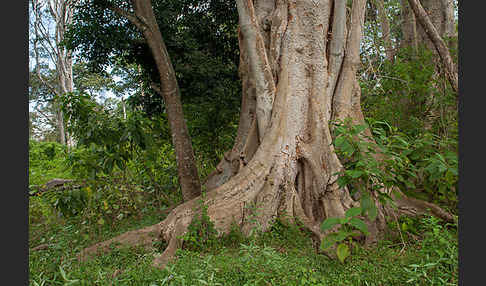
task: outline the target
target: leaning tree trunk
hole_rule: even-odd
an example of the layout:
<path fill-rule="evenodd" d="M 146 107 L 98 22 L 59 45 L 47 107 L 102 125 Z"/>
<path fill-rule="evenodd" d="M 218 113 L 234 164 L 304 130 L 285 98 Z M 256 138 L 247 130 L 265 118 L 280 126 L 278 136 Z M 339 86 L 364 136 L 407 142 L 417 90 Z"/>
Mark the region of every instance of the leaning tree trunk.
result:
<path fill-rule="evenodd" d="M 455 92 L 458 92 L 458 76 L 453 63 L 451 56 L 447 47 L 445 43 L 442 39 L 439 33 L 431 21 L 427 13 L 422 6 L 418 0 L 409 0 L 409 3 L 412 8 L 417 19 L 423 29 L 426 33 L 429 39 L 429 41 L 433 43 L 436 52 L 440 57 L 448 79 L 451 85 Z"/>
<path fill-rule="evenodd" d="M 448 50 L 441 38 L 441 37 L 448 38 L 448 46 L 452 48 L 456 48 L 457 42 L 457 35 L 454 23 L 454 11 L 453 0 L 422 0 L 418 1 L 401 0 L 402 18 L 402 22 L 401 27 L 403 36 L 401 42 L 401 47 L 414 47 L 416 51 L 418 43 L 422 44 L 435 55 L 435 59 L 436 71 L 434 77 L 439 79 L 441 70 L 445 70 L 452 88 L 457 94 L 458 88 L 457 66 L 453 63 Z M 425 105 L 428 111 L 427 118 L 424 123 L 425 129 L 431 129 L 432 123 L 439 116 L 433 106 L 436 100 L 432 92 L 426 99 Z M 442 88 L 438 86 L 434 89 L 440 90 Z M 414 8 L 409 4 L 414 4 L 415 8 Z M 424 8 L 419 9 L 419 6 Z"/>
<path fill-rule="evenodd" d="M 150 49 L 159 74 L 160 82 L 160 88 L 154 83 L 151 84 L 153 89 L 161 95 L 165 103 L 170 129 L 172 141 L 175 150 L 179 181 L 183 198 L 185 202 L 201 195 L 201 185 L 195 161 L 191 140 L 184 117 L 180 95 L 180 91 L 173 66 L 170 59 L 151 4 L 151 0 L 132 0 L 131 3 L 134 12 L 130 12 L 119 7 L 108 1 L 103 1 L 104 5 L 115 13 L 127 19 L 138 28 L 143 35 Z"/>
<path fill-rule="evenodd" d="M 457 37 L 454 24 L 454 13 L 453 0 L 420 0 L 420 2 L 438 33 L 442 37 Z M 418 43 L 424 43 L 430 50 L 435 51 L 435 47 L 429 36 L 423 27 L 416 18 L 408 0 L 401 0 L 402 18 L 402 23 L 401 25 L 403 37 L 401 42 L 402 46 L 412 46 L 415 37 Z M 416 31 L 416 35 L 414 35 L 414 30 Z"/>
<path fill-rule="evenodd" d="M 324 219 L 330 217 L 342 217 L 347 209 L 360 204 L 351 198 L 347 189 L 338 187 L 336 175 L 343 167 L 333 148 L 329 122 L 333 119 L 351 117 L 357 122 L 363 122 L 359 99 L 360 91 L 356 78 L 356 71 L 359 65 L 359 47 L 364 16 L 365 0 L 353 0 L 350 21 L 346 21 L 346 1 L 290 0 L 237 0 L 240 30 L 239 35 L 241 55 L 240 74 L 243 84 L 242 104 L 240 124 L 235 144 L 206 183 L 210 191 L 202 198 L 210 218 L 220 233 L 227 233 L 233 223 L 239 225 L 244 233 L 248 233 L 256 224 L 266 231 L 277 217 L 289 222 L 297 219 L 320 240 L 325 234 L 320 231 L 319 226 Z M 181 244 L 179 237 L 186 232 L 198 206 L 197 198 L 176 207 L 161 223 L 143 229 L 129 232 L 86 249 L 79 256 L 84 258 L 101 249 L 107 249 L 111 242 L 119 242 L 126 245 L 143 244 L 149 245 L 159 237 L 169 243 L 163 254 L 154 260 L 155 265 L 164 266 Z M 378 238 L 384 229 L 386 208 L 380 205 L 377 220 L 368 222 L 372 240 Z M 409 205 L 411 201 L 403 197 L 396 203 L 400 206 Z M 406 211 L 413 212 L 423 210 L 418 203 Z"/>

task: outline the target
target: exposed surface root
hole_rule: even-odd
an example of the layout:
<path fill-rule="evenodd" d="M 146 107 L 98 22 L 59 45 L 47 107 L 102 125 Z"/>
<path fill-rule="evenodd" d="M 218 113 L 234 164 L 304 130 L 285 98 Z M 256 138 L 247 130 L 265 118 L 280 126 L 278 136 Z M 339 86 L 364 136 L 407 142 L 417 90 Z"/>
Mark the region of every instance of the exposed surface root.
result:
<path fill-rule="evenodd" d="M 160 223 L 140 229 L 129 231 L 111 239 L 93 245 L 89 247 L 84 249 L 78 254 L 78 258 L 80 261 L 84 261 L 95 255 L 101 253 L 105 253 L 110 251 L 110 245 L 114 244 L 115 247 L 122 246 L 151 246 L 153 242 L 157 241 L 159 239 L 157 237 L 160 232 Z"/>
<path fill-rule="evenodd" d="M 110 245 L 121 246 L 151 246 L 153 242 L 161 239 L 169 243 L 163 253 L 154 259 L 153 267 L 163 268 L 174 257 L 175 251 L 183 245 L 179 237 L 185 233 L 196 211 L 197 205 L 197 198 L 179 206 L 173 210 L 165 220 L 157 224 L 137 230 L 130 231 L 109 240 L 95 244 L 83 250 L 78 256 L 82 262 L 96 254 L 110 252 Z M 217 190 L 209 193 L 205 201 L 209 205 L 208 212 L 209 217 L 215 224 L 216 229 L 222 234 L 229 232 L 232 223 L 238 223 L 242 230 L 246 229 L 247 235 L 249 229 L 254 226 L 248 218 L 248 210 L 245 214 L 245 205 L 256 201 L 257 195 L 243 196 L 241 191 L 226 189 L 226 193 L 217 193 Z M 371 245 L 377 242 L 383 235 L 385 228 L 385 215 L 404 215 L 413 216 L 430 213 L 446 221 L 454 221 L 453 216 L 436 205 L 402 195 L 395 202 L 398 208 L 393 210 L 390 206 L 379 207 L 378 218 L 373 222 L 367 222 L 370 233 L 366 238 L 365 245 Z M 297 220 L 313 234 L 313 239 L 317 245 L 329 232 L 324 233 L 320 231 L 320 221 L 315 221 L 305 214 L 299 194 L 293 188 L 277 201 L 272 200 L 271 204 L 279 205 L 276 214 L 289 224 Z M 258 218 L 260 225 L 270 226 L 275 216 L 266 215 Z M 257 189 L 261 191 L 269 186 L 261 183 Z M 323 254 L 334 257 L 333 252 L 329 251 Z M 253 193 L 249 189 L 247 193 Z M 265 206 L 267 210 L 272 208 Z"/>
<path fill-rule="evenodd" d="M 50 245 L 46 243 L 47 244 L 42 244 L 32 248 L 30 251 L 46 250 L 47 249 L 51 246 Z"/>
<path fill-rule="evenodd" d="M 450 222 L 454 222 L 455 220 L 454 216 L 448 212 L 444 210 L 438 206 L 432 203 L 414 198 L 402 194 L 399 196 L 394 198 L 394 202 L 395 202 L 398 208 L 398 214 L 400 215 L 415 216 L 425 214 L 430 214 L 435 216 L 445 221 Z"/>
<path fill-rule="evenodd" d="M 207 214 L 220 234 L 229 232 L 233 223 L 238 225 L 245 235 L 256 226 L 265 232 L 277 217 L 290 222 L 297 220 L 313 233 L 317 243 L 332 230 L 322 233 L 319 226 L 326 217 L 343 217 L 348 209 L 360 205 L 352 199 L 347 189 L 338 187 L 336 173 L 341 172 L 343 167 L 334 150 L 329 124 L 331 119 L 351 117 L 358 122 L 365 122 L 360 107 L 360 91 L 355 72 L 359 64 L 359 45 L 366 1 L 362 0 L 353 1 L 349 29 L 345 28 L 346 5 L 336 5 L 336 17 L 331 21 L 331 1 L 277 1 L 278 10 L 272 14 L 266 13 L 267 9 L 253 9 L 252 1 L 237 0 L 239 13 L 250 15 L 248 19 L 239 19 L 252 31 L 240 31 L 240 75 L 243 85 L 242 106 L 237 137 L 231 151 L 227 152 L 215 171 L 206 180 L 205 185 L 209 191 L 205 195 L 186 202 L 173 209 L 165 220 L 153 226 L 128 232 L 105 242 L 98 243 L 86 249 L 79 255 L 83 258 L 100 251 L 108 251 L 110 243 L 119 243 L 123 245 L 149 245 L 159 238 L 168 243 L 164 252 L 154 260 L 154 267 L 164 267 L 181 245 L 180 238 L 186 231 L 198 209 L 200 199 L 207 207 Z M 386 227 L 385 216 L 392 212 L 396 214 L 417 215 L 431 210 L 433 214 L 450 222 L 453 217 L 435 205 L 403 196 L 397 199 L 398 211 L 387 206 L 381 206 L 375 196 L 374 200 L 378 208 L 378 216 L 376 220 L 367 224 L 371 234 L 366 238 L 366 244 L 372 244 L 380 238 Z M 335 33 L 341 35 L 332 51 L 337 57 L 329 61 L 326 47 L 328 40 L 322 36 Z M 261 19 L 266 19 L 272 15 L 271 31 L 254 36 L 260 30 Z M 256 5 L 272 4 L 269 11 L 276 9 L 270 1 L 257 1 Z M 334 94 L 328 94 L 328 85 L 336 86 Z M 265 55 L 266 51 L 272 51 L 271 56 Z M 263 34 L 263 45 L 260 38 Z M 345 46 L 343 40 L 347 38 Z"/>

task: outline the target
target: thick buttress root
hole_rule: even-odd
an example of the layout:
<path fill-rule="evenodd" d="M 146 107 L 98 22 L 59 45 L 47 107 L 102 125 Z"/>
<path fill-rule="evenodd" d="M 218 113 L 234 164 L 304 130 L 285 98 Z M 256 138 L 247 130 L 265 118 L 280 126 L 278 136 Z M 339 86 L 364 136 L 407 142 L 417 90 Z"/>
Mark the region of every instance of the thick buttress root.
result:
<path fill-rule="evenodd" d="M 122 234 L 109 240 L 98 243 L 84 249 L 78 254 L 78 259 L 82 261 L 86 260 L 98 254 L 105 253 L 110 251 L 112 246 L 118 247 L 119 246 L 143 246 L 147 247 L 152 245 L 152 243 L 158 240 L 158 235 L 160 232 L 160 223 L 140 229 L 129 231 Z"/>
<path fill-rule="evenodd" d="M 317 212 L 311 208 L 306 211 L 303 189 L 295 188 L 296 185 L 275 181 L 280 184 L 268 184 L 272 177 L 278 174 L 275 168 L 261 166 L 253 172 L 248 172 L 246 177 L 237 176 L 221 187 L 207 193 L 203 201 L 208 207 L 208 215 L 220 234 L 229 233 L 232 224 L 239 225 L 242 231 L 247 234 L 255 226 L 253 222 L 257 220 L 264 231 L 268 230 L 275 218 L 279 217 L 285 222 L 292 223 L 297 220 L 302 223 L 305 228 L 312 232 L 315 241 L 320 241 L 327 234 L 320 231 L 320 225 L 324 217 L 317 218 Z M 176 251 L 182 244 L 180 237 L 186 232 L 199 204 L 198 197 L 181 205 L 174 209 L 165 220 L 157 224 L 137 230 L 130 231 L 109 240 L 98 243 L 83 250 L 78 257 L 84 260 L 96 254 L 109 252 L 113 243 L 115 247 L 126 246 L 140 246 L 151 247 L 153 243 L 159 240 L 167 241 L 167 246 L 162 254 L 154 259 L 153 266 L 163 269 L 173 257 Z M 408 198 L 403 195 L 396 200 L 397 210 L 382 206 L 378 216 L 383 219 L 378 219 L 373 223 L 368 222 L 371 235 L 365 239 L 368 244 L 378 240 L 384 227 L 384 215 L 395 211 L 395 215 L 419 215 L 429 212 L 447 221 L 453 221 L 453 216 L 449 214 L 437 206 L 417 199 Z M 342 200 L 344 196 L 328 193 L 323 197 L 314 202 L 316 206 L 324 206 L 331 203 L 335 205 L 338 200 L 344 210 L 360 204 L 356 201 L 352 201 L 351 205 L 347 205 L 348 200 Z M 260 214 L 247 206 L 254 206 L 263 210 Z M 332 216 L 324 209 L 324 216 Z M 275 190 L 281 189 L 280 193 Z"/>
<path fill-rule="evenodd" d="M 353 0 L 349 30 L 346 26 L 346 6 L 340 1 L 327 1 L 263 0 L 259 1 L 237 0 L 237 5 L 240 16 L 240 76 L 242 80 L 242 106 L 238 132 L 235 144 L 208 179 L 205 184 L 209 191 L 202 197 L 195 198 L 180 205 L 171 212 L 165 220 L 155 225 L 126 233 L 107 241 L 96 244 L 82 251 L 79 258 L 84 259 L 99 251 L 107 251 L 112 242 L 130 246 L 139 245 L 149 246 L 158 239 L 168 242 L 165 251 L 154 260 L 154 266 L 164 267 L 181 245 L 180 237 L 186 232 L 198 208 L 201 199 L 207 207 L 207 214 L 220 234 L 229 232 L 233 223 L 239 225 L 243 233 L 248 234 L 256 225 L 267 231 L 274 220 L 279 218 L 290 223 L 297 220 L 312 232 L 318 242 L 328 233 L 321 232 L 320 225 L 324 219 L 331 217 L 342 217 L 349 208 L 359 206 L 359 202 L 352 199 L 347 189 L 338 187 L 336 174 L 344 169 L 334 150 L 329 124 L 330 120 L 351 117 L 358 123 L 364 123 L 360 105 L 360 89 L 356 79 L 356 71 L 359 64 L 359 45 L 366 4 L 365 0 Z M 454 217 L 435 205 L 403 196 L 396 198 L 397 210 L 381 204 L 375 199 L 378 210 L 377 220 L 367 223 L 370 234 L 366 239 L 367 245 L 379 239 L 386 226 L 386 217 L 393 215 L 417 215 L 429 212 L 448 221 L 452 221 Z"/>

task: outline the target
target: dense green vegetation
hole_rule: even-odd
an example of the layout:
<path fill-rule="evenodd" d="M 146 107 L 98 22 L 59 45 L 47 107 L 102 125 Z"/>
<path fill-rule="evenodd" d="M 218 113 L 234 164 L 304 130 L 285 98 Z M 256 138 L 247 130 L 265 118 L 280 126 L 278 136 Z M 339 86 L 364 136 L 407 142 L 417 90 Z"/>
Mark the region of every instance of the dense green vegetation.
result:
<path fill-rule="evenodd" d="M 67 132 L 76 144 L 70 147 L 60 144 L 55 124 L 39 120 L 43 115 L 31 111 L 29 151 L 29 285 L 458 285 L 458 244 L 457 223 L 445 223 L 432 216 L 389 218 L 389 230 L 383 240 L 371 247 L 364 246 L 361 234 L 368 233 L 357 215 L 377 216 L 368 194 L 361 192 L 361 207 L 348 210 L 346 219 L 325 220 L 322 230 L 339 225 L 339 232 L 329 236 L 323 248 L 338 247 L 338 260 L 322 254 L 309 234 L 298 224 L 285 225 L 277 220 L 269 232 L 261 232 L 256 226 L 246 238 L 237 227 L 229 234 L 219 238 L 202 203 L 200 216 L 194 218 L 173 261 L 163 270 L 152 267 L 153 257 L 161 254 L 165 245 L 156 242 L 151 249 L 121 248 L 84 262 L 78 260 L 77 255 L 84 248 L 122 233 L 160 222 L 183 200 L 178 180 L 176 160 L 163 99 L 149 86 L 158 75 L 146 44 L 141 42 L 132 25 L 96 5 L 99 1 L 87 1 L 77 10 L 65 44 L 81 53 L 74 66 L 75 91 L 56 99 L 31 75 L 29 98 L 39 101 L 38 110 L 51 113 L 58 105 L 63 112 Z M 437 73 L 437 62 L 430 51 L 421 46 L 417 51 L 406 48 L 398 49 L 394 62 L 385 60 L 381 49 L 363 51 L 360 71 L 361 101 L 366 125 L 354 125 L 349 121 L 334 122 L 333 130 L 335 151 L 347 169 L 339 174 L 339 185 L 348 187 L 352 195 L 365 188 L 372 190 L 385 186 L 398 188 L 409 196 L 435 203 L 457 217 L 458 146 L 457 97 L 449 86 L 443 72 Z M 176 71 L 185 115 L 201 180 L 213 171 L 225 152 L 231 148 L 236 135 L 241 89 L 237 68 L 239 59 L 236 6 L 227 1 L 167 1 L 154 1 L 154 9 Z M 364 46 L 379 45 L 376 22 L 375 18 L 365 22 Z M 55 178 L 74 180 L 63 188 L 43 189 L 43 185 Z M 398 18 L 399 1 L 387 1 L 392 23 Z M 371 131 L 372 143 L 363 139 L 367 128 Z M 381 202 L 394 204 L 389 196 L 381 196 Z M 393 23 L 394 35 L 398 42 L 400 35 Z M 48 70 L 49 78 L 55 82 L 54 71 Z M 107 90 L 118 97 L 105 98 Z M 378 161 L 375 156 L 378 152 L 385 159 Z M 199 3 L 201 9 L 190 9 Z"/>
<path fill-rule="evenodd" d="M 48 225 L 40 223 L 30 225 L 30 247 L 40 243 L 49 243 L 49 249 L 32 252 L 29 264 L 31 285 L 117 285 L 457 285 L 458 273 L 457 246 L 457 226 L 440 224 L 436 218 L 408 219 L 399 221 L 403 237 L 391 237 L 370 250 L 353 243 L 353 255 L 344 264 L 315 253 L 311 240 L 296 227 L 287 228 L 277 222 L 270 232 L 245 239 L 236 232 L 219 239 L 209 248 L 192 250 L 187 249 L 178 251 L 176 261 L 163 270 L 156 269 L 151 266 L 153 256 L 159 252 L 159 244 L 151 250 L 136 248 L 115 250 L 109 254 L 97 257 L 87 262 L 80 263 L 75 256 L 83 248 L 95 242 L 126 231 L 155 223 L 163 217 L 155 208 L 143 212 L 143 218 L 132 217 L 120 220 L 115 226 L 101 225 L 86 226 L 80 218 L 63 219 L 57 218 L 56 222 Z"/>

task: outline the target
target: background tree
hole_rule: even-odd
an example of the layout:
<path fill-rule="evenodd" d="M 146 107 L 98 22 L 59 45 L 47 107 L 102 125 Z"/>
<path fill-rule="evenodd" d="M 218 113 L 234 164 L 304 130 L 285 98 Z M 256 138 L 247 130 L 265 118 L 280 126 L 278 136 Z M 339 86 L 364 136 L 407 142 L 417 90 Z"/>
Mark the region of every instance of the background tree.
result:
<path fill-rule="evenodd" d="M 414 13 L 414 14 L 423 30 L 427 35 L 428 42 L 433 44 L 433 50 L 439 55 L 446 75 L 454 91 L 458 93 L 458 76 L 448 48 L 442 38 L 443 36 L 451 38 L 455 33 L 452 11 L 453 12 L 452 0 L 448 1 L 441 1 L 442 7 L 441 11 L 442 11 L 443 18 L 441 22 L 435 25 L 434 25 L 429 16 L 418 0 L 410 0 L 409 3 Z M 440 34 L 436 27 L 445 27 L 444 32 Z"/>
<path fill-rule="evenodd" d="M 219 154 L 214 152 L 218 149 L 201 142 L 206 138 L 220 146 L 226 146 L 232 138 L 221 140 L 225 130 L 232 130 L 239 111 L 239 95 L 241 87 L 238 81 L 237 71 L 239 58 L 238 51 L 236 6 L 230 1 L 154 1 L 153 8 L 156 15 L 157 23 L 165 38 L 165 42 L 180 87 L 184 113 L 189 123 L 189 132 L 195 145 L 196 155 L 203 153 L 211 156 L 217 162 Z M 104 9 L 90 1 L 84 1 L 77 11 L 76 20 L 70 32 L 70 47 L 77 50 L 90 67 L 98 71 L 114 67 L 127 74 L 139 85 L 140 89 L 130 95 L 128 102 L 144 110 L 147 116 L 154 118 L 166 112 L 163 99 L 152 87 L 151 82 L 158 82 L 158 74 L 149 49 L 134 25 L 108 10 Z"/>
<path fill-rule="evenodd" d="M 33 51 L 35 54 L 35 66 L 34 71 L 40 81 L 49 88 L 54 99 L 63 96 L 73 91 L 73 73 L 72 69 L 73 63 L 73 59 L 72 52 L 64 47 L 63 43 L 68 25 L 72 24 L 74 5 L 76 1 L 66 0 L 51 0 L 47 1 L 33 0 L 30 3 L 33 19 L 32 23 Z M 47 81 L 42 73 L 41 53 L 47 54 L 47 60 L 55 66 L 57 80 L 55 86 Z M 60 135 L 60 140 L 62 144 L 67 144 L 64 119 L 62 112 L 57 106 L 57 118 L 58 128 Z M 51 30 L 54 25 L 54 31 Z"/>
<path fill-rule="evenodd" d="M 214 143 L 230 141 L 220 139 L 221 125 L 231 129 L 237 109 L 237 103 L 235 93 L 239 89 L 234 72 L 236 68 L 235 45 L 227 39 L 235 38 L 232 32 L 231 18 L 223 17 L 228 12 L 226 1 L 213 1 L 209 6 L 195 1 L 159 1 L 154 3 L 153 9 L 157 15 L 157 24 L 167 36 L 166 40 L 169 53 L 173 59 L 178 83 L 182 82 L 182 100 L 188 103 L 187 107 L 195 114 L 190 119 L 198 122 L 190 132 L 195 135 L 212 136 Z M 142 92 L 136 94 L 129 99 L 129 103 L 141 106 L 149 116 L 157 116 L 161 112 L 168 112 L 167 102 L 156 92 L 159 74 L 149 47 L 131 22 L 109 10 L 99 2 L 83 1 L 79 9 L 76 24 L 71 31 L 76 32 L 71 34 L 71 47 L 80 50 L 81 54 L 90 62 L 91 67 L 99 70 L 110 65 L 128 66 L 134 63 L 141 68 L 141 74 L 136 76 L 142 84 Z M 213 152 L 213 158 L 217 158 L 213 147 L 199 143 L 199 147 L 208 153 Z M 205 112 L 208 108 L 215 113 Z M 215 84 L 216 78 L 222 81 Z M 131 32 L 121 34 L 123 30 Z M 226 105 L 231 108 L 219 108 Z M 172 130 L 183 130 L 177 127 Z M 207 14 L 208 8 L 212 12 Z M 113 42 L 114 37 L 117 41 Z"/>
<path fill-rule="evenodd" d="M 457 66 L 454 64 L 450 55 L 449 49 L 457 50 L 457 31 L 455 23 L 454 6 L 457 1 L 449 0 L 431 0 L 411 1 L 402 1 L 402 39 L 401 43 L 403 47 L 413 47 L 417 53 L 418 46 L 424 46 L 435 55 L 436 71 L 435 78 L 442 78 L 441 74 L 447 77 L 454 92 L 458 93 L 457 72 Z M 430 111 L 428 115 L 429 119 L 426 127 L 430 128 L 432 120 L 438 117 L 436 108 L 432 107 L 437 100 L 432 92 L 427 98 L 425 104 Z M 436 85 L 435 88 L 444 90 L 444 86 Z M 448 47 L 444 43 L 441 38 L 447 39 Z M 420 10 L 419 6 L 424 8 Z"/>

